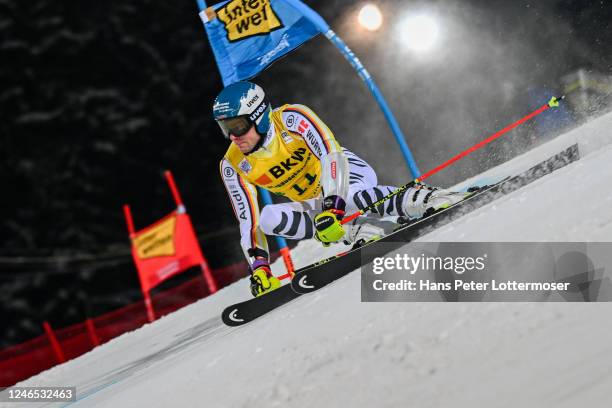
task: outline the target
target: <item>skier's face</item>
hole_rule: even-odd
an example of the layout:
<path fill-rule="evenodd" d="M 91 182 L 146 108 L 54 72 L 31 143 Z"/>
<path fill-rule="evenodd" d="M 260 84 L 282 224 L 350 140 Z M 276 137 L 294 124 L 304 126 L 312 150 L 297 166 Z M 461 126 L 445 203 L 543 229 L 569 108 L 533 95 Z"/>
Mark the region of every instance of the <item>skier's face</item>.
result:
<path fill-rule="evenodd" d="M 244 154 L 251 152 L 254 147 L 256 146 L 259 141 L 261 136 L 257 132 L 254 125 L 243 135 L 238 137 L 230 133 L 230 140 L 237 145 L 240 151 Z"/>

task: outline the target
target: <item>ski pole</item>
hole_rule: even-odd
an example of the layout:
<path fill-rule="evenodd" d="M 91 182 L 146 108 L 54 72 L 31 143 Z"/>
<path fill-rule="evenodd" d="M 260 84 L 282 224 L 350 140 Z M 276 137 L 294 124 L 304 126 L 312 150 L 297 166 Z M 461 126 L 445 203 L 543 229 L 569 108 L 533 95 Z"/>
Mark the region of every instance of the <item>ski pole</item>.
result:
<path fill-rule="evenodd" d="M 534 111 L 515 122 L 509 125 L 487 138 L 455 156 L 438 166 L 415 179 L 409 183 L 400 187 L 386 196 L 362 209 L 342 219 L 340 224 L 345 224 L 362 215 L 369 211 L 373 210 L 379 205 L 398 194 L 402 193 L 411 187 L 436 173 L 484 146 L 527 121 L 547 110 L 551 108 L 559 106 L 559 102 L 566 98 L 564 94 L 560 97 L 552 97 L 549 102 L 543 105 Z"/>
<path fill-rule="evenodd" d="M 368 211 L 373 210 L 379 205 L 383 203 L 389 199 L 405 191 L 416 184 L 417 180 L 416 179 L 398 188 L 392 192 L 375 202 L 352 214 L 346 217 L 341 220 L 341 224 L 345 224 L 360 216 L 364 214 Z"/>

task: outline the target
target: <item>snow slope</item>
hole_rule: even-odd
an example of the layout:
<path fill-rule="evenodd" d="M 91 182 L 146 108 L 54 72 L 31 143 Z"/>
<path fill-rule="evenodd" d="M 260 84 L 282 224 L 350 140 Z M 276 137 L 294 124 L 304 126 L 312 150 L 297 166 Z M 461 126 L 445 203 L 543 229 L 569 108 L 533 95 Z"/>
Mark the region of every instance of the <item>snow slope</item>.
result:
<path fill-rule="evenodd" d="M 277 406 L 430 407 L 446 406 L 531 407 L 607 407 L 612 383 L 612 345 L 611 304 L 603 303 L 360 303 L 360 273 L 353 273 L 321 290 L 301 298 L 241 328 L 226 328 L 218 318 L 225 305 L 249 297 L 247 281 L 239 281 L 216 294 L 131 333 L 122 336 L 80 357 L 25 381 L 20 386 L 49 385 L 76 386 L 79 400 L 69 406 L 88 407 L 273 407 Z M 612 114 L 607 114 L 490 172 L 498 175 L 522 170 L 578 141 L 583 159 L 419 239 L 423 241 L 611 241 L 612 224 Z M 293 251 L 298 267 L 339 249 L 322 250 L 316 242 L 303 242 Z M 282 268 L 277 262 L 273 267 L 278 274 Z"/>

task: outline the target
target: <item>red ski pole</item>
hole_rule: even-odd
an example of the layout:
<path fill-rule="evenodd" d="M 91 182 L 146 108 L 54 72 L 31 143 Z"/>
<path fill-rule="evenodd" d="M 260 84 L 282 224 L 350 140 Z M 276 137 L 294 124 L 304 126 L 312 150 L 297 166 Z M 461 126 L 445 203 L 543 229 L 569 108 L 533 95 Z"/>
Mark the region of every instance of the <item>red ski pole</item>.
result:
<path fill-rule="evenodd" d="M 402 193 L 414 185 L 422 181 L 475 151 L 492 142 L 506 133 L 547 110 L 551 108 L 559 106 L 559 102 L 565 98 L 564 95 L 558 98 L 553 96 L 547 103 L 515 122 L 511 124 L 480 142 L 453 157 L 447 161 L 425 173 L 409 183 L 400 187 L 386 196 L 366 207 L 342 219 L 340 224 L 345 224 L 362 215 L 368 211 L 373 210 L 379 205 L 398 194 Z"/>

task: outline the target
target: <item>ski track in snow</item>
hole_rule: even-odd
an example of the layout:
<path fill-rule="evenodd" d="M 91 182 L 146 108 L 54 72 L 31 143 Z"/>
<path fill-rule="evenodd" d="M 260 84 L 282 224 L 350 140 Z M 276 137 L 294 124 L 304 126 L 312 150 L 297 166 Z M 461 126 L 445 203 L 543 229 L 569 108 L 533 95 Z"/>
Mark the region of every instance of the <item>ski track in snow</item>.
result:
<path fill-rule="evenodd" d="M 241 328 L 224 327 L 219 316 L 224 306 L 249 297 L 247 280 L 242 280 L 209 297 L 150 324 L 115 339 L 82 356 L 18 384 L 22 386 L 77 386 L 78 401 L 74 403 L 32 404 L 27 406 L 122 407 L 232 407 L 323 406 L 388 407 L 407 406 L 430 407 L 448 406 L 529 407 L 607 407 L 612 381 L 612 332 L 609 303 L 360 303 L 360 273 L 353 273 L 318 291 L 300 298 Z M 611 241 L 612 224 L 612 114 L 607 114 L 478 177 L 511 174 L 522 170 L 578 141 L 582 159 L 439 229 L 421 237 L 418 241 Z M 313 241 L 301 243 L 292 251 L 297 268 L 340 251 L 339 247 L 323 249 Z M 284 272 L 279 260 L 272 266 L 276 274 Z"/>

